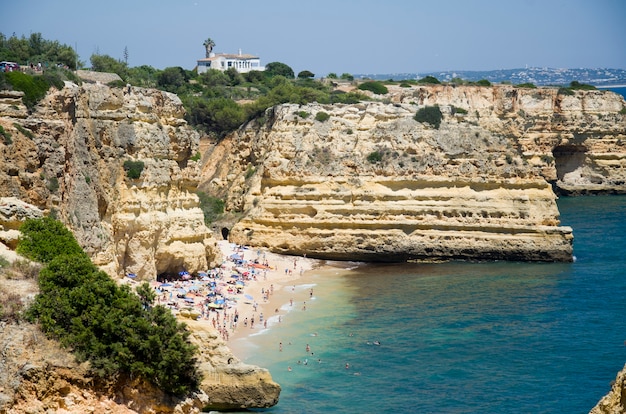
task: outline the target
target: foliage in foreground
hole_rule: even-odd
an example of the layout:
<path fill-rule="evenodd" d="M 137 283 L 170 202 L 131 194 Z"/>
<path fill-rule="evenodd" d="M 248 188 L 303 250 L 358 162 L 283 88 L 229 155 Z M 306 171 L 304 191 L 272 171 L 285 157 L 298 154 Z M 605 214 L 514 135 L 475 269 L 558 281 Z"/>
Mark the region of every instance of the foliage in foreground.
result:
<path fill-rule="evenodd" d="M 28 318 L 32 321 L 39 321 L 44 332 L 71 350 L 79 361 L 89 361 L 94 374 L 104 378 L 120 373 L 144 378 L 168 393 L 182 395 L 196 388 L 201 380 L 195 362 L 195 347 L 189 341 L 189 333 L 184 324 L 179 324 L 169 310 L 161 306 L 151 306 L 152 298 L 143 301 L 126 286 L 119 286 L 105 273 L 99 270 L 84 253 L 75 251 L 76 240 L 68 240 L 68 229 L 60 230 L 63 225 L 57 221 L 46 218 L 26 221 L 21 230 L 24 235 L 18 248 L 29 257 L 42 257 L 47 265 L 41 271 L 39 277 L 40 292 L 28 312 Z M 145 292 L 150 288 L 145 285 L 140 288 Z"/>

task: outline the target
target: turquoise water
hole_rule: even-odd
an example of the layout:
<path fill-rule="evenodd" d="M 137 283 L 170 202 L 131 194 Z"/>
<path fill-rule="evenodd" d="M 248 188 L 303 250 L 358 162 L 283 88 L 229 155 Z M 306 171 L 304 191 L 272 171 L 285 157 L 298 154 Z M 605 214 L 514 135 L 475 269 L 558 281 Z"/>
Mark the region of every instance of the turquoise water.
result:
<path fill-rule="evenodd" d="M 318 272 L 298 281 L 295 290 L 282 292 L 285 298 L 294 298 L 293 307 L 285 299 L 283 320 L 238 346 L 247 362 L 267 367 L 283 389 L 279 404 L 265 412 L 276 413 L 378 412 L 461 413 L 587 413 L 610 388 L 610 383 L 626 361 L 626 240 L 622 229 L 626 219 L 626 197 L 616 196 L 559 199 L 562 223 L 574 227 L 576 262 L 567 264 L 489 263 L 460 263 L 397 265 L 361 265 L 350 271 L 335 270 Z"/>

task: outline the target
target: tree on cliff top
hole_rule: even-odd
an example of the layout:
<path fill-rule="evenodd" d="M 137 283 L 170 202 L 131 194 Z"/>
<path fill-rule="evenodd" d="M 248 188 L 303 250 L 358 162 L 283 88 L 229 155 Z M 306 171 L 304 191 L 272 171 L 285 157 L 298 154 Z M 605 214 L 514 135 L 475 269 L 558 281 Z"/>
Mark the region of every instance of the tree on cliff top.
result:
<path fill-rule="evenodd" d="M 31 321 L 39 321 L 42 329 L 48 336 L 58 339 L 61 344 L 71 350 L 79 362 L 88 361 L 94 374 L 103 378 L 110 378 L 119 373 L 144 378 L 168 393 L 182 395 L 197 388 L 200 382 L 200 375 L 197 369 L 195 356 L 196 348 L 189 342 L 189 332 L 184 324 L 179 324 L 169 310 L 161 306 L 149 307 L 152 297 L 145 286 L 140 288 L 141 298 L 133 293 L 128 286 L 119 286 L 105 273 L 96 267 L 78 245 L 72 234 L 59 222 L 49 218 L 34 220 L 27 220 L 21 228 L 23 235 L 17 249 L 29 257 L 40 257 L 47 265 L 41 271 L 38 280 L 40 291 L 26 314 Z"/>
<path fill-rule="evenodd" d="M 212 51 L 215 46 L 215 42 L 210 38 L 208 38 L 203 42 L 203 46 L 205 47 L 206 54 L 206 58 L 209 58 Z"/>
<path fill-rule="evenodd" d="M 285 64 L 280 62 L 271 62 L 266 65 L 264 73 L 267 77 L 282 76 L 289 79 L 294 79 L 295 76 L 292 68 Z"/>

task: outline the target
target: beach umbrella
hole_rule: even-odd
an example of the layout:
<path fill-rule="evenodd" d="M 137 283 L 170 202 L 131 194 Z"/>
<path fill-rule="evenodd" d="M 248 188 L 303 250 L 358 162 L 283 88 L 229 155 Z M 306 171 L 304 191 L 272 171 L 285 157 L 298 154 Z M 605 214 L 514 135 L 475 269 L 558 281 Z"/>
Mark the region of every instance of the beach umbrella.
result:
<path fill-rule="evenodd" d="M 214 303 L 219 304 L 224 304 L 225 302 L 225 300 L 223 299 L 216 299 Z"/>
<path fill-rule="evenodd" d="M 239 278 L 239 275 L 235 274 L 231 274 L 231 278 Z"/>
<path fill-rule="evenodd" d="M 162 287 L 170 287 L 173 285 L 169 283 L 163 283 L 159 286 Z"/>
<path fill-rule="evenodd" d="M 249 300 L 253 300 L 253 297 L 251 295 L 247 294 L 245 294 L 244 297 Z"/>
<path fill-rule="evenodd" d="M 223 307 L 224 306 L 219 304 L 213 303 L 211 303 L 207 305 L 209 306 L 207 307 L 211 308 L 218 309 Z"/>
<path fill-rule="evenodd" d="M 185 302 L 192 303 L 194 303 L 194 299 L 189 297 L 186 297 L 185 300 Z"/>
<path fill-rule="evenodd" d="M 136 278 L 137 276 L 137 275 L 133 273 L 129 273 L 128 275 L 127 273 L 127 277 L 131 278 L 132 279 Z"/>

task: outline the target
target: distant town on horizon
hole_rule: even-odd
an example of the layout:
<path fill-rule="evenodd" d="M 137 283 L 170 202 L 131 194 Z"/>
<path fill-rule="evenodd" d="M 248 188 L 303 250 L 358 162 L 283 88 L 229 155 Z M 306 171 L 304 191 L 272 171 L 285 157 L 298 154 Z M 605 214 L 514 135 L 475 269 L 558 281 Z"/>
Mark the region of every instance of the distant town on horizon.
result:
<path fill-rule="evenodd" d="M 442 81 L 448 82 L 455 78 L 471 81 L 486 79 L 493 83 L 510 82 L 514 84 L 532 83 L 538 86 L 559 85 L 567 85 L 573 81 L 589 84 L 599 87 L 626 85 L 626 69 L 619 69 L 599 68 L 595 69 L 587 68 L 570 69 L 529 67 L 531 68 L 505 69 L 482 71 L 465 71 L 461 70 L 412 73 L 366 74 L 355 74 L 355 78 L 367 78 L 375 80 L 387 80 L 418 79 L 428 76 L 433 76 Z"/>

